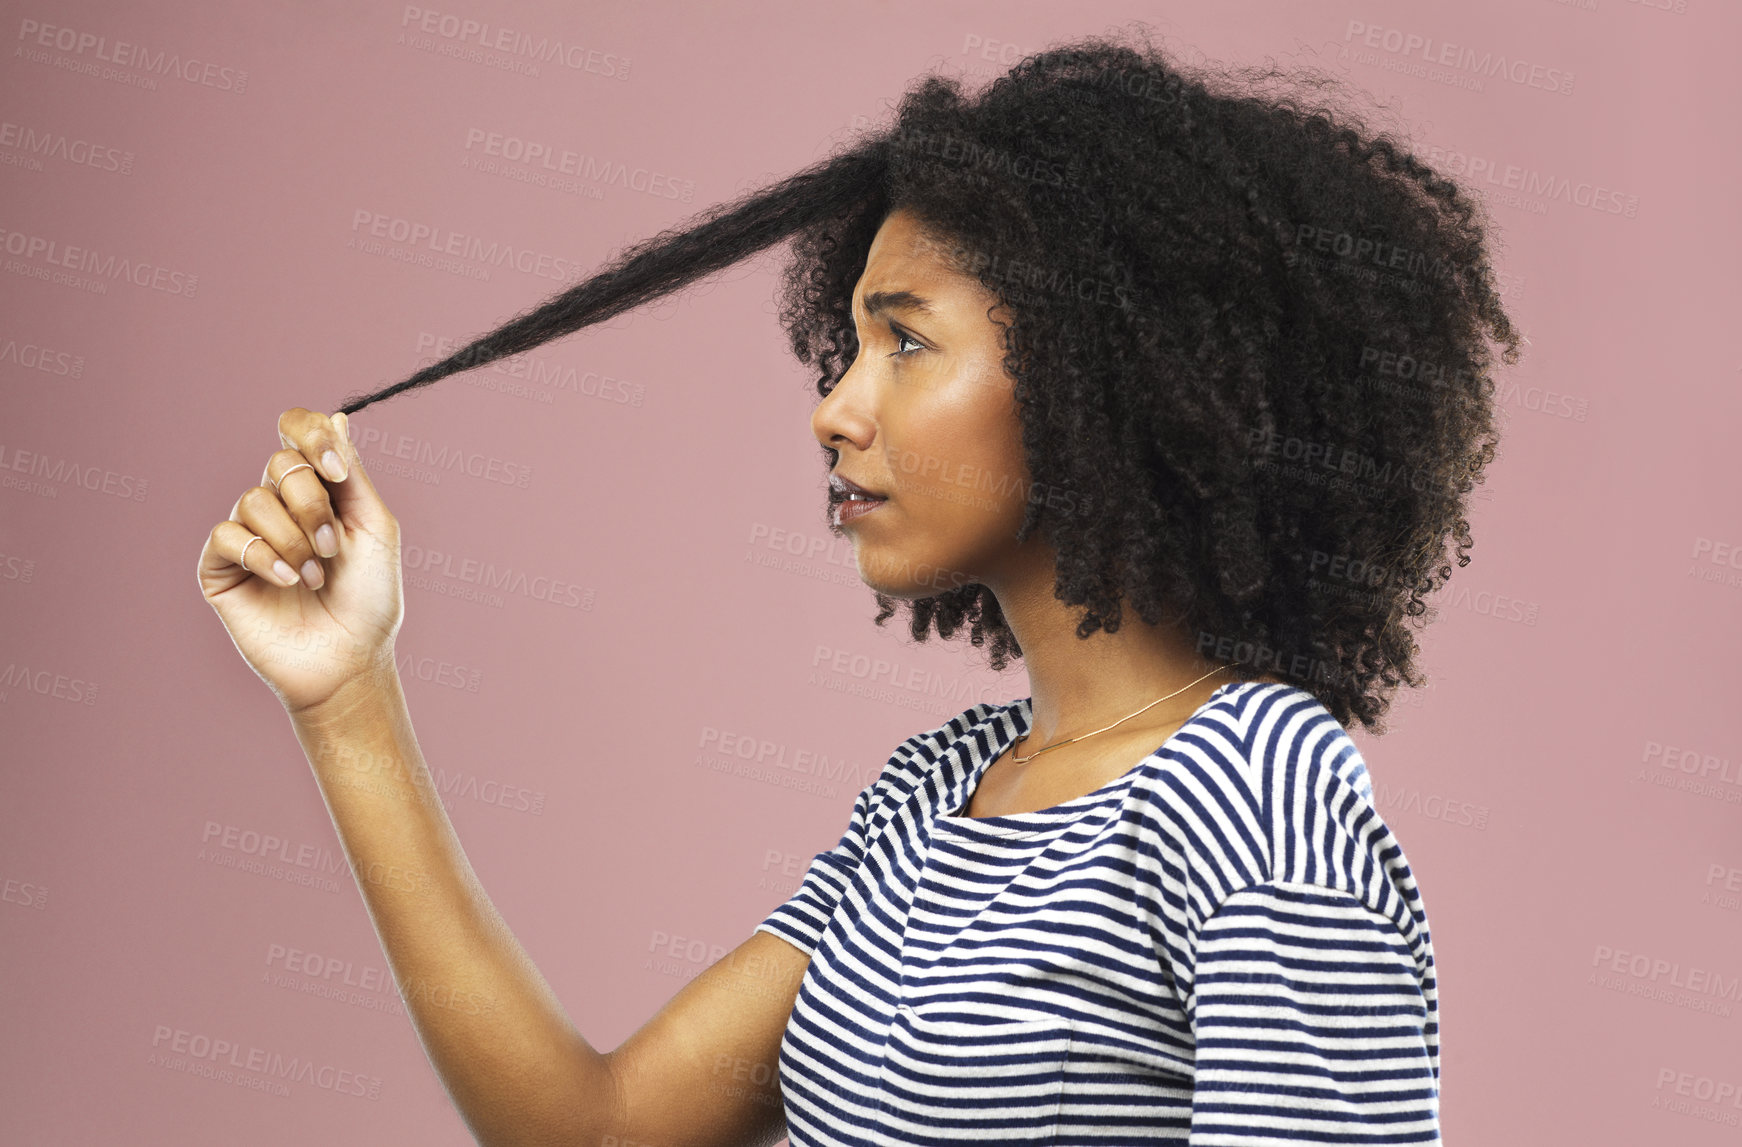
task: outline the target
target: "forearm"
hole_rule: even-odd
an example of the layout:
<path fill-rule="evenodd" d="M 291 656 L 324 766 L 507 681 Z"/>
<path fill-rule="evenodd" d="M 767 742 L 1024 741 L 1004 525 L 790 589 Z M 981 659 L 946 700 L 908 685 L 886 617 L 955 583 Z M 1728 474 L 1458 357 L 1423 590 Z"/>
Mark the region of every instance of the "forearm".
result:
<path fill-rule="evenodd" d="M 491 1145 L 597 1141 L 607 1129 L 614 1103 L 608 1061 L 582 1038 L 475 878 L 443 807 L 416 741 L 397 675 L 390 673 L 315 710 L 292 713 L 292 724 L 309 760 L 419 1039 L 442 1082 L 479 1143 Z"/>

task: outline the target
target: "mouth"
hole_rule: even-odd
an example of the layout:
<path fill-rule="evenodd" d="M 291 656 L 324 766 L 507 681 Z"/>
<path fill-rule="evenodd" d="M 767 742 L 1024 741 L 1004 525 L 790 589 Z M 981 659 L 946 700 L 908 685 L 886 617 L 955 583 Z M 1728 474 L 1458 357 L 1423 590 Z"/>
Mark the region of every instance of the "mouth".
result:
<path fill-rule="evenodd" d="M 887 500 L 887 496 L 865 488 L 840 475 L 831 473 L 829 480 L 831 504 L 847 501 L 864 501 L 881 502 Z"/>
<path fill-rule="evenodd" d="M 876 507 L 888 500 L 887 496 L 875 493 L 843 477 L 831 473 L 829 481 L 830 513 L 838 524 L 844 524 L 872 511 Z"/>
<path fill-rule="evenodd" d="M 844 526 L 874 511 L 884 504 L 885 499 L 873 499 L 851 497 L 833 504 L 832 515 L 837 526 Z"/>

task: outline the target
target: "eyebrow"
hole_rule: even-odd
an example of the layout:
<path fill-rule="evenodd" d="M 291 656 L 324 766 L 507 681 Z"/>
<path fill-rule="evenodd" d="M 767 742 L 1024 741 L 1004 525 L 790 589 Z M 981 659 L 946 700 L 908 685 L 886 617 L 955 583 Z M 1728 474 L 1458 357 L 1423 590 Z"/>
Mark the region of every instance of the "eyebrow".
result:
<path fill-rule="evenodd" d="M 930 317 L 936 316 L 937 311 L 929 300 L 909 290 L 874 291 L 867 294 L 864 299 L 864 305 L 867 313 L 871 315 L 883 314 L 893 310 L 906 310 Z"/>

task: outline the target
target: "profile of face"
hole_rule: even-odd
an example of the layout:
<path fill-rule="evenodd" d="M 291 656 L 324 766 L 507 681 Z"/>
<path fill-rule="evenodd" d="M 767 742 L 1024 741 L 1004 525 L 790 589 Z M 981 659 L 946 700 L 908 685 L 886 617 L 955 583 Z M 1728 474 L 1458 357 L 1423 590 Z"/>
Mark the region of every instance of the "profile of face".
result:
<path fill-rule="evenodd" d="M 1024 516 L 1030 485 L 1013 394 L 1015 381 L 1004 367 L 1003 329 L 992 320 L 998 300 L 978 280 L 951 267 L 945 250 L 912 213 L 899 209 L 889 214 L 874 238 L 851 302 L 860 351 L 846 372 L 811 415 L 817 441 L 836 452 L 833 474 L 886 499 L 867 511 L 831 497 L 831 531 L 853 540 L 858 571 L 866 585 L 893 598 L 912 600 L 977 582 L 998 591 L 1020 565 L 1030 565 L 1045 542 L 1036 534 L 1019 546 L 1014 538 Z"/>

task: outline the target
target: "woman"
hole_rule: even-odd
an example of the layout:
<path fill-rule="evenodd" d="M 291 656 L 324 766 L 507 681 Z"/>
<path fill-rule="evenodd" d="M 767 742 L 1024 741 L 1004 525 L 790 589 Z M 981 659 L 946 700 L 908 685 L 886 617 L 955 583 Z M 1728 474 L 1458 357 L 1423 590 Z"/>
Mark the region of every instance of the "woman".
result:
<path fill-rule="evenodd" d="M 698 1144 L 951 1143 L 1412 1143 L 1438 1140 L 1438 994 L 1424 902 L 1344 725 L 1378 728 L 1398 683 L 1421 684 L 1408 622 L 1449 575 L 1448 537 L 1468 564 L 1465 498 L 1494 454 L 1490 339 L 1514 362 L 1519 341 L 1497 299 L 1478 205 L 1387 137 L 1366 137 L 1343 117 L 1186 74 L 1149 46 L 1088 39 L 1027 58 L 970 100 L 950 81 L 927 76 L 904 97 L 893 126 L 796 176 L 628 250 L 612 267 L 407 380 L 326 414 L 287 410 L 263 478 L 211 532 L 198 569 L 204 595 L 292 717 L 428 1056 L 480 1143 Z M 346 416 L 376 401 L 607 319 L 785 239 L 794 245 L 781 314 L 799 360 L 820 370 L 812 427 L 830 468 L 829 527 L 848 537 L 886 620 L 905 601 L 915 639 L 967 629 L 998 669 L 1021 656 L 1033 687 L 1020 701 L 977 705 L 900 745 L 794 895 L 616 1050 L 600 1054 L 581 1037 L 480 889 L 431 787 L 395 674 L 391 646 L 401 618 L 398 528 L 350 444 Z"/>

